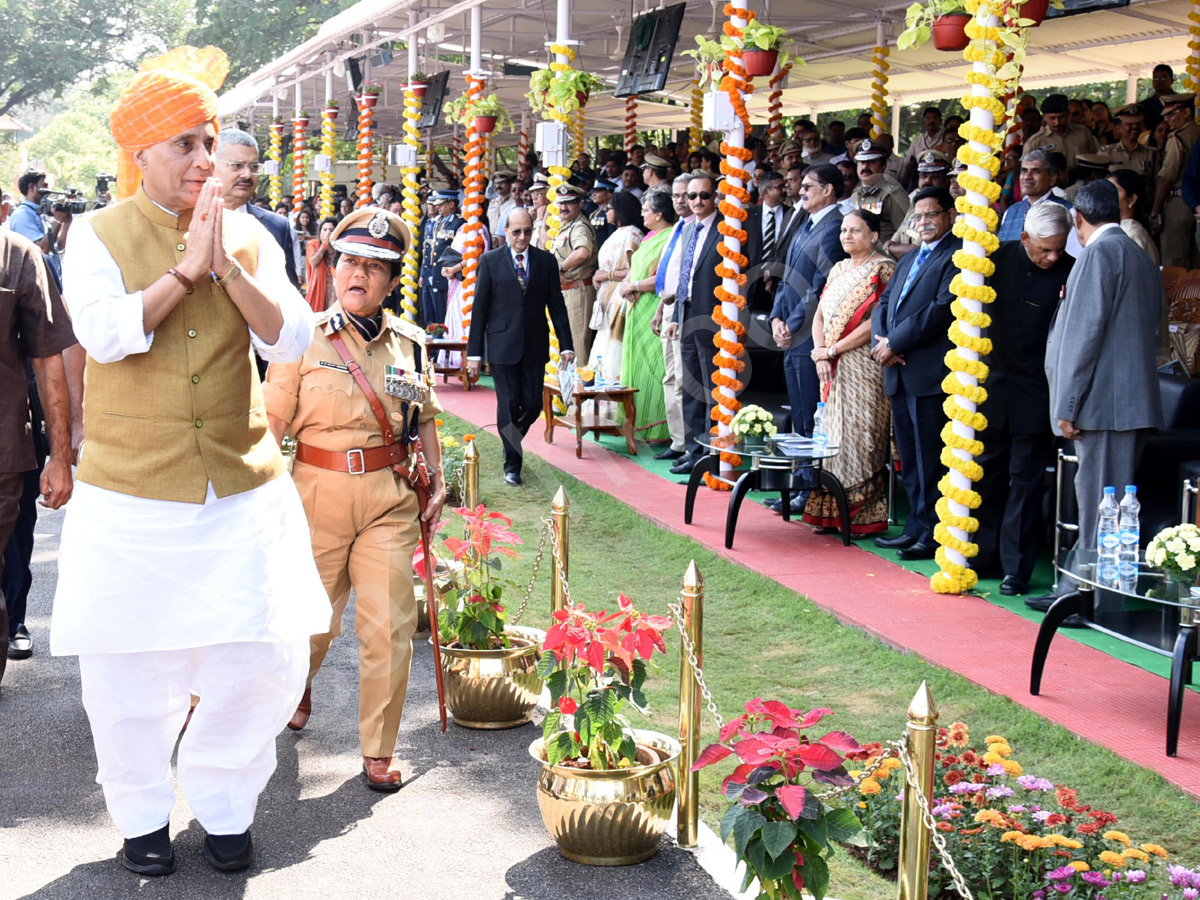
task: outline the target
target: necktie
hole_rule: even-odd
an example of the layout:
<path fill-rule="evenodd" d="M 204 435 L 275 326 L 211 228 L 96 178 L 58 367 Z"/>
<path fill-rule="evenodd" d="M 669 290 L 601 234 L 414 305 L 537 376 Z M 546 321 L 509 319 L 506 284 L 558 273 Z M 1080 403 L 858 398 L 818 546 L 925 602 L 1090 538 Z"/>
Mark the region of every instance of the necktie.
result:
<path fill-rule="evenodd" d="M 913 266 L 909 271 L 902 286 L 895 305 L 895 309 L 898 309 L 912 286 L 919 272 L 932 252 L 932 249 L 923 244 L 919 251 Z"/>
<path fill-rule="evenodd" d="M 527 275 L 523 260 L 523 253 L 518 253 L 515 257 L 515 262 L 516 274 L 523 293 L 527 287 Z"/>
<path fill-rule="evenodd" d="M 805 221 L 805 222 L 801 228 L 800 233 L 801 238 L 807 236 L 813 229 L 814 223 L 814 219 L 811 217 Z"/>
<path fill-rule="evenodd" d="M 766 217 L 764 236 L 763 240 L 762 257 L 765 261 L 772 258 L 775 249 L 776 235 L 776 214 L 775 210 L 764 207 L 764 213 Z"/>
<path fill-rule="evenodd" d="M 686 246 L 681 265 L 679 287 L 677 293 L 677 302 L 684 305 L 689 297 L 695 252 L 698 240 L 704 228 L 703 223 L 697 222 Z"/>
<path fill-rule="evenodd" d="M 662 255 L 655 279 L 655 293 L 662 297 L 665 292 L 667 271 L 669 267 L 669 263 L 679 238 L 686 227 L 682 223 L 678 223 L 672 234 L 666 249 Z"/>

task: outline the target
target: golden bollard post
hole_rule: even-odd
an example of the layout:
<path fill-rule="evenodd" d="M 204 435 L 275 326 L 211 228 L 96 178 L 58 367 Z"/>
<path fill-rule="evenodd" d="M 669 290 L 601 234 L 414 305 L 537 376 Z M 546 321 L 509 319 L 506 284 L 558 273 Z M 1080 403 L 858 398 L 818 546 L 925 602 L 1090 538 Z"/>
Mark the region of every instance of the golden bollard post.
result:
<path fill-rule="evenodd" d="M 691 771 L 700 754 L 700 736 L 701 698 L 695 670 L 681 638 L 680 696 L 679 707 L 679 736 L 682 749 L 679 759 L 679 775 L 677 783 L 677 843 L 684 848 L 696 847 L 698 839 L 699 800 L 699 772 Z M 693 559 L 683 577 L 680 604 L 686 632 L 694 652 L 697 666 L 702 667 L 703 579 Z"/>
<path fill-rule="evenodd" d="M 473 510 L 480 504 L 479 491 L 479 453 L 474 439 L 467 442 L 464 452 L 464 460 L 462 476 L 463 481 L 464 505 Z"/>
<path fill-rule="evenodd" d="M 923 816 L 916 792 L 911 785 L 906 785 L 902 808 L 898 868 L 898 900 L 927 900 L 931 836 Z M 938 710 L 924 680 L 907 709 L 906 748 L 915 770 L 920 794 L 929 802 L 933 782 Z"/>
<path fill-rule="evenodd" d="M 561 484 L 552 501 L 552 526 L 555 540 L 553 545 L 555 563 L 552 584 L 552 613 L 566 608 L 566 586 L 565 579 L 569 573 L 569 501 Z"/>

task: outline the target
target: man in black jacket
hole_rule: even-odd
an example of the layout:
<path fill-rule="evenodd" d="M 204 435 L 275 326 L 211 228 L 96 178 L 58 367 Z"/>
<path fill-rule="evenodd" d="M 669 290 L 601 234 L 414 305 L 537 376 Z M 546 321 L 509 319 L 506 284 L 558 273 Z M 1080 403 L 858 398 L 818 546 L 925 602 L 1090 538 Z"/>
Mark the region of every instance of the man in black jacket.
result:
<path fill-rule="evenodd" d="M 505 483 L 511 486 L 521 485 L 522 439 L 540 415 L 544 369 L 549 357 L 549 332 L 546 319 L 547 309 L 559 339 L 561 359 L 570 363 L 574 358 L 570 325 L 560 286 L 557 263 L 550 253 L 530 246 L 534 220 L 525 209 L 515 209 L 509 214 L 506 232 L 507 245 L 482 255 L 478 269 L 468 344 L 468 370 L 472 377 L 478 377 L 486 334 L 488 356 L 497 396 L 497 428 L 504 447 Z"/>
<path fill-rule="evenodd" d="M 921 242 L 919 250 L 902 257 L 872 316 L 873 357 L 884 367 L 884 391 L 891 401 L 894 432 L 911 510 L 902 535 L 895 538 L 876 538 L 878 546 L 897 548 L 902 559 L 930 559 L 934 557 L 937 485 L 944 468 L 940 463 L 941 431 L 944 422 L 942 381 L 948 371 L 943 358 L 952 346 L 947 333 L 952 320 L 950 283 L 957 270 L 952 258 L 963 242 L 950 234 L 956 210 L 948 190 L 928 187 L 915 194 L 913 223 Z"/>

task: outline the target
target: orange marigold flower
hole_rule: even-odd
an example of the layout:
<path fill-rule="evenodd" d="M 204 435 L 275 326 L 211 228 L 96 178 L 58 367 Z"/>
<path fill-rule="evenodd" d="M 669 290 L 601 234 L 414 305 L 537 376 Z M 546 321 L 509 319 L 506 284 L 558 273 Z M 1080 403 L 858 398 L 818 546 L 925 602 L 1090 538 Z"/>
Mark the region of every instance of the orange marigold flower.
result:
<path fill-rule="evenodd" d="M 440 418 L 435 418 L 435 423 L 437 427 L 443 427 L 445 423 L 443 422 L 445 421 Z"/>
<path fill-rule="evenodd" d="M 859 787 L 860 793 L 864 795 L 873 795 L 881 793 L 881 785 L 873 777 L 869 777 L 860 782 Z"/>
<path fill-rule="evenodd" d="M 962 747 L 966 747 L 969 739 L 969 730 L 967 724 L 960 722 L 954 722 L 950 727 L 948 735 L 948 742 L 951 746 Z"/>
<path fill-rule="evenodd" d="M 976 835 L 984 831 L 984 827 L 980 826 L 982 827 L 971 829 L 964 829 L 960 830 L 960 834 L 969 836 L 972 835 Z"/>
<path fill-rule="evenodd" d="M 1135 859 L 1141 862 L 1146 863 L 1150 862 L 1148 854 L 1137 848 L 1129 848 L 1122 852 L 1122 855 L 1127 859 Z"/>
<path fill-rule="evenodd" d="M 1126 859 L 1121 854 L 1111 851 L 1106 850 L 1101 852 L 1099 856 L 1100 861 L 1114 868 L 1123 868 L 1126 864 Z"/>
<path fill-rule="evenodd" d="M 880 768 L 889 772 L 902 767 L 900 760 L 893 757 L 888 757 L 882 761 Z"/>
<path fill-rule="evenodd" d="M 947 786 L 952 786 L 963 781 L 964 777 L 964 773 L 956 769 L 952 769 L 944 774 L 943 778 L 944 782 Z"/>
<path fill-rule="evenodd" d="M 988 765 L 992 765 L 1003 764 L 1004 760 L 1002 756 L 993 750 L 989 749 L 982 758 L 983 762 Z"/>
<path fill-rule="evenodd" d="M 1067 864 L 1076 869 L 1077 872 L 1085 872 L 1090 871 L 1090 867 L 1086 861 L 1076 860 Z"/>
<path fill-rule="evenodd" d="M 1000 756 L 1005 757 L 1010 757 L 1013 751 L 1009 744 L 1005 742 L 989 743 L 988 748 L 989 752 L 995 753 Z"/>
<path fill-rule="evenodd" d="M 1007 739 L 1001 736 L 992 734 L 983 739 L 986 744 L 1001 743 L 1008 743 Z"/>
<path fill-rule="evenodd" d="M 1127 834 L 1123 832 L 1115 830 L 1109 830 L 1102 835 L 1104 839 L 1118 842 L 1128 847 L 1131 845 L 1131 841 Z"/>
<path fill-rule="evenodd" d="M 1026 834 L 1014 840 L 1020 847 L 1028 852 L 1032 852 L 1052 846 L 1053 846 L 1048 840 L 1036 835 Z"/>
<path fill-rule="evenodd" d="M 945 822 L 938 822 L 938 829 L 944 832 L 954 832 L 954 827 L 951 823 Z"/>
<path fill-rule="evenodd" d="M 1140 849 L 1149 854 L 1155 855 L 1164 858 L 1168 855 L 1166 850 L 1160 845 L 1152 843 L 1144 843 L 1140 845 Z"/>
<path fill-rule="evenodd" d="M 1013 777 L 1018 777 L 1024 774 L 1023 768 L 1020 763 L 1014 760 L 1005 760 L 1001 763 L 1005 769 L 1007 774 Z"/>
<path fill-rule="evenodd" d="M 473 434 L 463 434 L 463 442 L 465 443 L 476 439 L 476 436 Z"/>
<path fill-rule="evenodd" d="M 1008 830 L 1001 837 L 1001 842 L 1011 842 L 1015 841 L 1022 836 L 1023 832 L 1016 830 Z"/>
<path fill-rule="evenodd" d="M 1076 833 L 1084 835 L 1095 835 L 1099 830 L 1099 825 L 1094 822 L 1089 822 L 1087 823 L 1082 823 L 1076 827 Z"/>

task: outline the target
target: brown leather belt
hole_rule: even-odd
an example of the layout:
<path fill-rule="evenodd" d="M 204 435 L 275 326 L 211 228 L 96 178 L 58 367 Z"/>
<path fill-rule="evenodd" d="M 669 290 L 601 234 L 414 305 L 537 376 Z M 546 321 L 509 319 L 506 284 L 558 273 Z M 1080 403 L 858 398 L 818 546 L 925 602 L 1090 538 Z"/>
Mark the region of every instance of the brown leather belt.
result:
<path fill-rule="evenodd" d="M 363 474 L 385 468 L 399 466 L 408 456 L 403 451 L 404 445 L 398 443 L 374 448 L 356 449 L 342 452 L 328 451 L 297 442 L 296 457 L 297 461 L 323 469 L 354 474 Z M 407 470 L 396 469 L 401 476 L 408 477 Z"/>
<path fill-rule="evenodd" d="M 585 282 L 582 280 L 577 280 L 573 281 L 563 281 L 560 283 L 563 290 L 569 290 L 585 286 Z"/>

